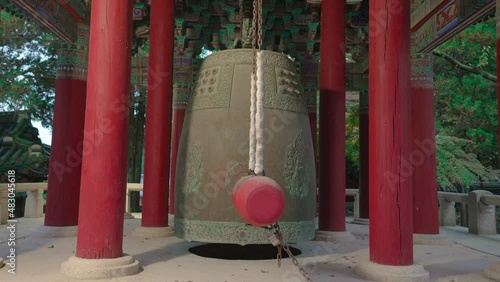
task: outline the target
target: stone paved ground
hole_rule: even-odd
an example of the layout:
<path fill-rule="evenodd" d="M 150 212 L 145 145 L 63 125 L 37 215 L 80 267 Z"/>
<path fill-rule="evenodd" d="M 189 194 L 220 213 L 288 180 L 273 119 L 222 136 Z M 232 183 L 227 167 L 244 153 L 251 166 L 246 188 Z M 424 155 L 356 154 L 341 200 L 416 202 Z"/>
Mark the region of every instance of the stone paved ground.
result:
<path fill-rule="evenodd" d="M 93 280 L 97 281 L 143 281 L 148 282 L 165 281 L 172 282 L 233 281 L 264 282 L 268 281 L 291 282 L 302 281 L 289 260 L 285 260 L 280 269 L 274 260 L 254 261 L 231 261 L 203 258 L 189 253 L 187 249 L 200 244 L 186 242 L 175 237 L 160 239 L 141 239 L 130 235 L 134 228 L 140 225 L 140 219 L 127 219 L 125 223 L 124 251 L 139 261 L 143 271 L 136 275 L 108 280 Z M 490 281 L 481 274 L 482 269 L 500 260 L 500 236 L 481 237 L 469 235 L 462 228 L 441 229 L 443 233 L 458 242 L 450 246 L 415 246 L 415 263 L 422 265 L 431 273 L 431 281 L 472 281 L 476 282 Z M 77 281 L 82 280 L 71 280 L 60 273 L 60 265 L 75 253 L 76 238 L 48 239 L 34 238 L 31 234 L 35 228 L 43 224 L 43 219 L 22 219 L 18 222 L 17 243 L 17 264 L 16 275 L 8 274 L 8 265 L 0 269 L 0 281 L 25 281 L 48 282 Z M 295 246 L 303 252 L 299 257 L 299 261 L 304 264 L 314 282 L 329 281 L 363 281 L 353 273 L 353 268 L 357 262 L 368 258 L 368 226 L 348 224 L 348 230 L 356 236 L 356 240 L 350 243 L 337 244 L 311 241 L 302 243 Z M 9 248 L 6 241 L 8 233 L 4 224 L 0 229 L 0 256 L 5 258 Z"/>

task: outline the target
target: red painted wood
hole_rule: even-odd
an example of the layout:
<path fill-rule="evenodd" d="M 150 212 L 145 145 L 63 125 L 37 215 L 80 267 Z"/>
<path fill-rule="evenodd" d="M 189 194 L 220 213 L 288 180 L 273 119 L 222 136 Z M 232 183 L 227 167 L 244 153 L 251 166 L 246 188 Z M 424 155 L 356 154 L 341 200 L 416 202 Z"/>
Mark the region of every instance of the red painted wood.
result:
<path fill-rule="evenodd" d="M 410 155 L 409 160 L 414 169 L 412 180 L 413 180 L 413 233 L 420 234 L 439 234 L 439 225 L 437 185 L 436 162 L 435 128 L 434 111 L 434 90 L 430 88 L 417 88 L 411 87 L 411 98 L 412 108 L 411 113 L 412 117 L 413 149 Z"/>
<path fill-rule="evenodd" d="M 59 0 L 59 4 L 70 13 L 74 20 L 80 23 L 85 23 L 85 20 L 70 6 L 69 1 L 70 0 Z"/>
<path fill-rule="evenodd" d="M 449 1 L 444 1 L 436 7 L 433 11 L 431 11 L 420 21 L 412 28 L 411 27 L 411 32 L 415 32 L 421 28 L 427 21 L 445 6 L 449 4 L 451 2 Z M 422 5 L 424 5 L 423 3 Z"/>
<path fill-rule="evenodd" d="M 73 226 L 78 225 L 78 217 L 80 186 L 83 136 L 85 116 L 86 81 L 62 78 L 56 79 L 56 95 L 54 109 L 53 131 L 47 199 L 44 224 L 47 226 Z"/>
<path fill-rule="evenodd" d="M 319 146 L 320 150 L 319 169 L 319 229 L 323 231 L 345 231 L 345 183 L 346 179 L 345 172 L 345 55 L 345 1 L 323 1 L 321 8 L 321 38 L 320 91 L 320 139 Z"/>
<path fill-rule="evenodd" d="M 238 214 L 248 223 L 255 226 L 266 226 L 271 225 L 277 222 L 283 213 L 285 205 L 285 199 L 283 189 L 275 181 L 270 178 L 262 176 L 249 176 L 240 179 L 233 189 L 232 194 L 233 203 Z"/>
<path fill-rule="evenodd" d="M 500 77 L 500 38 L 497 38 L 496 46 L 497 50 L 497 77 Z M 498 112 L 499 122 L 500 120 L 500 83 L 497 83 L 497 88 L 498 86 L 497 93 Z M 500 125 L 498 128 L 498 135 L 499 139 L 497 140 L 500 140 Z M 500 141 L 498 142 L 499 148 L 499 153 L 500 151 Z M 500 31 L 498 30 L 497 31 L 498 34 Z M 500 6 L 500 2 L 498 5 Z"/>
<path fill-rule="evenodd" d="M 122 247 L 125 204 L 125 194 L 127 179 L 128 118 L 129 112 L 128 104 L 130 99 L 131 49 L 132 19 L 132 0 L 103 0 L 92 2 L 90 34 L 87 94 L 81 186 L 78 233 L 76 252 L 76 257 L 90 259 L 115 258 L 122 256 Z"/>
<path fill-rule="evenodd" d="M 151 25 L 149 67 L 148 97 L 146 123 L 144 182 L 144 191 L 142 203 L 142 227 L 163 227 L 168 226 L 168 191 L 169 177 L 172 107 L 172 83 L 173 61 L 174 1 L 153 0 L 151 4 Z"/>
<path fill-rule="evenodd" d="M 410 1 L 400 1 L 370 0 L 370 15 L 378 15 L 370 20 L 369 91 L 369 170 L 370 200 L 370 261 L 384 265 L 411 265 L 413 261 L 413 239 L 412 192 L 411 166 L 407 163 L 411 149 L 411 137 L 410 70 Z"/>
<path fill-rule="evenodd" d="M 359 163 L 360 168 L 359 175 L 360 179 L 359 180 L 359 217 L 365 219 L 369 219 L 369 116 L 367 110 L 363 111 L 361 108 L 359 119 Z M 367 94 L 361 94 L 364 95 L 369 95 Z"/>
<path fill-rule="evenodd" d="M 486 2 L 486 4 L 472 15 L 465 19 L 461 19 L 459 23 L 452 29 L 447 32 L 443 35 L 434 40 L 424 48 L 418 51 L 423 53 L 430 52 L 462 31 L 466 28 L 477 22 L 481 19 L 495 10 L 496 1 L 489 1 L 491 2 Z"/>
<path fill-rule="evenodd" d="M 176 166 L 177 158 L 180 141 L 185 115 L 185 108 L 175 108 L 174 106 L 173 120 L 172 139 L 171 137 L 172 147 L 170 167 L 170 173 L 169 210 L 169 214 L 175 214 L 174 204 L 175 202 L 175 188 Z"/>

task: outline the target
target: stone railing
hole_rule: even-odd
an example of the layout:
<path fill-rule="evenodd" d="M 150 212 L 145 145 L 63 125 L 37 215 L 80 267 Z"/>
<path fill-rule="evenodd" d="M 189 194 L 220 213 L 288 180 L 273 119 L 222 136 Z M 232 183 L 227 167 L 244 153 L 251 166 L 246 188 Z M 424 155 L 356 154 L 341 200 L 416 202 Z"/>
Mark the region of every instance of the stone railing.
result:
<path fill-rule="evenodd" d="M 128 219 L 134 218 L 135 217 L 131 214 L 130 207 L 130 196 L 131 192 L 143 191 L 143 184 L 141 183 L 129 183 L 127 184 L 126 199 L 125 214 L 125 218 Z"/>
<path fill-rule="evenodd" d="M 355 189 L 347 188 L 345 193 L 347 197 L 348 196 L 353 196 L 354 198 L 353 208 L 353 212 L 354 218 L 359 218 L 359 189 Z"/>
<path fill-rule="evenodd" d="M 488 235 L 497 234 L 497 229 L 496 206 L 500 206 L 500 196 L 484 190 L 476 190 L 466 194 L 443 192 L 438 192 L 439 206 L 439 222 L 441 226 L 456 226 L 457 220 L 457 213 L 455 209 L 455 203 L 462 203 L 468 205 L 468 222 L 464 225 L 469 227 L 469 233 L 474 234 L 481 234 Z M 346 196 L 354 196 L 354 216 L 355 220 L 359 218 L 359 189 L 346 189 Z M 463 212 L 462 210 L 462 219 L 464 219 Z"/>
<path fill-rule="evenodd" d="M 25 208 L 24 217 L 29 218 L 39 218 L 43 217 L 43 210 L 44 204 L 43 194 L 47 189 L 47 183 L 17 183 L 15 187 L 15 192 L 27 192 L 27 198 L 25 204 Z M 0 224 L 6 224 L 8 219 L 8 185 L 2 183 L 0 186 Z M 142 191 L 143 185 L 139 183 L 127 183 L 126 204 L 126 211 L 125 216 L 129 218 L 131 217 L 130 210 L 130 193 L 133 191 Z"/>
<path fill-rule="evenodd" d="M 31 218 L 38 218 L 43 217 L 44 200 L 42 196 L 47 189 L 47 183 L 18 183 L 16 186 L 16 192 L 27 192 L 27 197 L 25 205 L 25 210 L 24 217 Z M 8 219 L 8 190 L 7 184 L 0 184 L 0 224 L 6 224 Z M 130 211 L 130 193 L 136 191 L 143 191 L 143 183 L 128 183 L 127 186 L 126 195 L 125 218 L 133 218 Z M 359 189 L 346 189 L 346 196 L 354 196 L 354 217 L 359 218 Z"/>
<path fill-rule="evenodd" d="M 455 203 L 463 203 L 468 204 L 468 221 L 469 233 L 476 234 L 497 234 L 497 223 L 495 207 L 500 205 L 500 196 L 494 195 L 490 192 L 481 190 L 475 190 L 468 194 L 441 192 L 438 193 L 439 205 L 439 222 L 441 226 L 456 226 L 457 218 L 455 207 Z M 47 189 L 47 183 L 17 183 L 15 192 L 27 192 L 24 217 L 31 218 L 39 218 L 43 216 L 43 211 L 44 203 L 43 194 Z M 0 224 L 6 224 L 8 219 L 8 188 L 7 184 L 0 184 Z M 125 218 L 132 218 L 130 211 L 130 193 L 134 191 L 143 191 L 143 184 L 139 183 L 127 183 Z M 354 219 L 359 218 L 359 189 L 346 189 L 346 196 L 354 196 Z"/>
<path fill-rule="evenodd" d="M 46 189 L 47 191 L 47 183 L 17 183 L 15 186 L 15 192 L 27 192 L 27 198 L 25 204 L 25 208 L 24 217 L 31 218 L 38 218 L 43 216 L 43 209 L 44 203 L 43 194 Z M 0 184 L 0 224 L 6 224 L 8 219 L 8 195 L 9 193 L 7 184 Z"/>
<path fill-rule="evenodd" d="M 469 233 L 476 234 L 481 234 L 488 235 L 497 234 L 497 223 L 495 206 L 500 206 L 500 196 L 495 195 L 490 192 L 482 190 L 476 190 L 466 194 L 443 192 L 438 192 L 439 206 L 439 222 L 441 226 L 455 226 L 457 221 L 456 216 L 455 203 L 463 203 L 468 204 L 468 223 Z"/>

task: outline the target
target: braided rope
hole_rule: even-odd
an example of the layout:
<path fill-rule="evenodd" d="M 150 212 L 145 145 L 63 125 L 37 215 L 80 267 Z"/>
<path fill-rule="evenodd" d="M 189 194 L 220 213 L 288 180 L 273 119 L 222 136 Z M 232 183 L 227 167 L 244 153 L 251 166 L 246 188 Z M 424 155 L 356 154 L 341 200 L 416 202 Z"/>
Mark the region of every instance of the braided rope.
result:
<path fill-rule="evenodd" d="M 263 159 L 264 161 L 264 155 L 263 151 L 264 147 L 264 109 L 263 105 L 264 91 L 264 53 L 260 50 L 262 45 L 262 0 L 254 0 L 253 5 L 254 10 L 253 11 L 253 63 L 251 79 L 251 86 L 250 121 L 249 144 L 249 169 L 258 175 L 262 175 L 264 172 Z"/>
<path fill-rule="evenodd" d="M 256 103 L 257 89 L 256 76 L 253 72 L 251 76 L 252 81 L 251 86 L 251 96 L 250 117 L 250 121 L 249 144 L 249 170 L 255 171 L 256 147 L 256 129 L 255 125 L 256 115 Z"/>
<path fill-rule="evenodd" d="M 264 69 L 263 58 L 264 52 L 259 50 L 257 57 L 257 69 L 256 102 L 255 127 L 256 150 L 255 155 L 255 173 L 258 175 L 262 175 L 264 171 L 264 164 L 263 166 L 264 158 L 264 107 L 263 103 L 264 93 Z"/>

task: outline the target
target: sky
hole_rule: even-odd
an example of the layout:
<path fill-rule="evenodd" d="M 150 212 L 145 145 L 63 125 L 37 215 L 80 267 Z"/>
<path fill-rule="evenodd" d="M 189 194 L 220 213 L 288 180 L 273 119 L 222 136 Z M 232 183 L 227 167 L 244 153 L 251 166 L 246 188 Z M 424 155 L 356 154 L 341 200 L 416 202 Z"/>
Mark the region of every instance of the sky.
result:
<path fill-rule="evenodd" d="M 37 128 L 39 131 L 39 136 L 41 139 L 43 144 L 50 145 L 51 145 L 52 134 L 51 130 L 43 127 L 40 122 L 32 122 L 33 126 Z"/>

